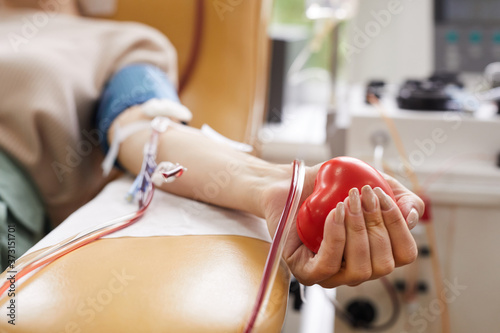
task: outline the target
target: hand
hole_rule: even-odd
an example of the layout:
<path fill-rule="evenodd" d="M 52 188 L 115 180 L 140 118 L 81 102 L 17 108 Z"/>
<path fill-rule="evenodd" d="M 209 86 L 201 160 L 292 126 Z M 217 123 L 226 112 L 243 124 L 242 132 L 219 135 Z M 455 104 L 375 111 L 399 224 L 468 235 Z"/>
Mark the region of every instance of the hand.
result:
<path fill-rule="evenodd" d="M 379 188 L 372 189 L 368 186 L 363 187 L 361 197 L 357 189 L 352 189 L 346 199 L 330 212 L 325 222 L 324 237 L 317 255 L 308 249 L 301 241 L 298 235 L 295 220 L 292 226 L 285 246 L 283 256 L 295 277 L 302 283 L 306 285 L 319 284 L 324 287 L 332 288 L 341 285 L 354 285 L 389 274 L 397 267 L 411 263 L 417 258 L 417 247 L 409 230 L 414 227 L 424 210 L 424 205 L 421 199 L 391 177 L 384 175 L 395 195 L 396 203 Z M 280 217 L 289 188 L 289 179 L 274 183 L 263 195 L 264 211 L 271 234 L 273 235 Z M 321 164 L 306 170 L 306 177 L 303 194 L 301 199 L 302 203 L 313 191 L 315 178 Z"/>

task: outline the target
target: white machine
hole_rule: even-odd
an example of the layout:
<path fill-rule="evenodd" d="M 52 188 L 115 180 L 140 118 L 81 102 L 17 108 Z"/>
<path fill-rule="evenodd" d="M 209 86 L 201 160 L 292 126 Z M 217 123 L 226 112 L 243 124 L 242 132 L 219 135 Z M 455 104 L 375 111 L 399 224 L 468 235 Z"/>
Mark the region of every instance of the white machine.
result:
<path fill-rule="evenodd" d="M 406 172 L 390 129 L 393 125 L 397 130 L 409 161 L 424 192 L 429 196 L 433 223 L 436 231 L 437 253 L 428 253 L 429 241 L 423 231 L 424 225 L 416 229 L 414 235 L 420 248 L 420 254 L 415 264 L 403 269 L 398 269 L 389 277 L 393 284 L 400 289 L 398 298 L 401 306 L 401 312 L 397 321 L 383 332 L 443 332 L 440 317 L 444 309 L 437 297 L 430 256 L 439 255 L 444 288 L 450 317 L 450 331 L 454 333 L 481 332 L 496 332 L 500 326 L 500 319 L 498 315 L 500 292 L 497 285 L 500 274 L 500 258 L 496 255 L 500 250 L 497 238 L 500 233 L 500 167 L 498 159 L 500 152 L 500 116 L 493 105 L 483 107 L 476 113 L 402 110 L 397 108 L 394 98 L 388 95 L 381 104 L 389 123 L 381 117 L 379 109 L 364 103 L 364 91 L 360 88 L 350 90 L 347 103 L 349 107 L 350 123 L 347 131 L 346 154 L 373 163 L 382 156 L 386 169 L 411 188 L 411 183 Z M 387 293 L 380 282 L 374 281 L 354 288 L 346 287 L 337 288 L 337 300 L 344 308 L 356 301 L 364 300 L 373 307 L 374 315 L 372 319 L 374 325 L 387 321 L 392 311 Z M 337 316 L 335 326 L 336 333 L 365 331 L 355 329 Z M 419 292 L 411 299 L 407 299 L 402 291 L 412 280 L 416 282 Z"/>

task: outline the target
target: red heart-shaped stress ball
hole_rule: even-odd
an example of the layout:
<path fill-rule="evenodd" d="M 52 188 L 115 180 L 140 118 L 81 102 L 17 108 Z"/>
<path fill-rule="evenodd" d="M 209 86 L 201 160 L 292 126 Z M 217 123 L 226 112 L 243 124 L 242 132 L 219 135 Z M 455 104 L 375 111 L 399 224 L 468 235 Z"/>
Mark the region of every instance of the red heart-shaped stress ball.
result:
<path fill-rule="evenodd" d="M 338 203 L 345 200 L 348 195 L 350 189 L 356 187 L 360 191 L 363 186 L 368 185 L 373 188 L 379 187 L 395 201 L 394 195 L 389 185 L 380 173 L 375 169 L 363 161 L 350 157 L 337 157 L 324 163 L 319 170 L 315 182 L 314 191 L 301 206 L 297 218 L 297 228 L 299 236 L 303 243 L 314 253 L 318 252 L 323 236 L 325 220 L 330 211 L 335 208 Z"/>

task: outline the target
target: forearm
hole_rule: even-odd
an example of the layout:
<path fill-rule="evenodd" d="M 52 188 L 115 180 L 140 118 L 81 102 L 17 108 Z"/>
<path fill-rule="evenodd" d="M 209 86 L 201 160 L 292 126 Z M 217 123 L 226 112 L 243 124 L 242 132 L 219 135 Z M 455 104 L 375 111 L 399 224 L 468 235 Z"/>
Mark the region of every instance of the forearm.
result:
<path fill-rule="evenodd" d="M 264 218 L 262 194 L 268 185 L 279 180 L 288 179 L 291 175 L 289 166 L 277 166 L 242 152 L 237 151 L 225 144 L 221 144 L 207 138 L 195 129 L 185 126 L 171 126 L 167 131 L 161 134 L 159 140 L 157 161 L 168 161 L 181 164 L 189 170 L 175 182 L 162 185 L 162 189 L 168 192 L 219 206 L 246 211 Z M 145 130 L 136 133 L 124 141 L 120 146 L 119 161 L 126 169 L 135 174 L 139 172 L 141 167 L 144 144 L 149 140 L 150 130 Z M 147 119 L 141 113 L 137 106 L 126 111 L 115 120 L 107 137 L 113 138 L 114 124 L 118 122 L 121 127 L 133 122 Z"/>

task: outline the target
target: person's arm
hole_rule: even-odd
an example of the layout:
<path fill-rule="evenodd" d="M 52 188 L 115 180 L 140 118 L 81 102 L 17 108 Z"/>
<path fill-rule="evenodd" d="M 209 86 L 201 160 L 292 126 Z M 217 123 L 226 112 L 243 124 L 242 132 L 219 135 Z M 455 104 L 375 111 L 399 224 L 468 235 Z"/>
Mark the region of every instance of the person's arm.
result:
<path fill-rule="evenodd" d="M 219 206 L 246 211 L 261 217 L 265 217 L 261 202 L 262 193 L 272 180 L 279 178 L 288 180 L 291 170 L 288 166 L 278 166 L 209 139 L 198 130 L 191 127 L 178 124 L 174 124 L 161 134 L 159 140 L 157 161 L 167 161 L 180 164 L 187 168 L 186 172 L 174 182 L 162 184 L 162 189 L 168 192 Z M 140 170 L 144 144 L 149 140 L 150 130 L 143 130 L 126 139 L 120 146 L 118 161 L 124 168 L 136 175 Z M 120 115 L 113 123 L 119 123 L 121 128 L 130 123 L 151 119 L 142 114 L 140 107 L 132 107 Z M 113 137 L 115 128 L 112 124 L 108 136 L 109 142 Z"/>
<path fill-rule="evenodd" d="M 367 188 L 363 190 L 363 203 L 355 192 L 351 190 L 351 196 L 330 213 L 325 224 L 325 237 L 316 255 L 301 243 L 294 225 L 285 248 L 284 257 L 293 274 L 304 284 L 320 284 L 327 287 L 333 287 L 343 284 L 352 285 L 388 274 L 396 267 L 414 261 L 417 255 L 415 243 L 405 220 L 413 207 L 421 217 L 424 208 L 422 200 L 394 180 L 390 184 L 394 191 L 398 205 L 386 200 L 383 192 Z M 291 165 L 276 165 L 235 150 L 228 146 L 208 139 L 196 130 L 186 126 L 174 126 L 160 136 L 157 160 L 183 164 L 188 170 L 178 181 L 161 186 L 164 191 L 224 207 L 246 211 L 267 219 L 269 230 L 273 235 L 287 195 L 292 172 Z M 136 175 L 141 168 L 143 147 L 149 138 L 149 130 L 135 133 L 120 145 L 119 163 Z M 113 138 L 114 127 L 118 122 L 121 127 L 133 122 L 147 119 L 138 107 L 132 107 L 115 119 L 108 135 L 109 139 Z M 307 168 L 305 186 L 302 201 L 313 192 L 314 180 L 320 165 Z"/>

